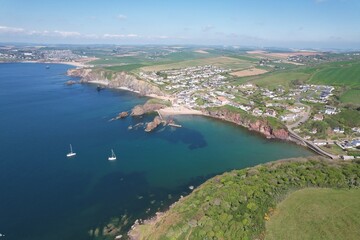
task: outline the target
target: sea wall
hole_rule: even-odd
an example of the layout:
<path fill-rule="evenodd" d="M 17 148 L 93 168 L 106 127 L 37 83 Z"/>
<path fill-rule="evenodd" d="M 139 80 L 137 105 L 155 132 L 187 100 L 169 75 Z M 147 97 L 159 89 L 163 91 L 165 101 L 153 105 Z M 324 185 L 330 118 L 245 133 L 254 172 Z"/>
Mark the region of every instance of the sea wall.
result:
<path fill-rule="evenodd" d="M 82 68 L 78 69 L 71 69 L 66 73 L 70 76 L 77 77 L 81 78 L 80 83 L 86 83 L 90 82 L 96 83 L 103 84 L 110 88 L 123 88 L 127 89 L 131 91 L 137 92 L 141 95 L 147 95 L 154 94 L 160 96 L 164 95 L 162 91 L 158 87 L 153 85 L 150 83 L 143 80 L 138 79 L 134 76 L 124 72 L 115 72 L 107 70 L 100 69 L 86 68 Z"/>

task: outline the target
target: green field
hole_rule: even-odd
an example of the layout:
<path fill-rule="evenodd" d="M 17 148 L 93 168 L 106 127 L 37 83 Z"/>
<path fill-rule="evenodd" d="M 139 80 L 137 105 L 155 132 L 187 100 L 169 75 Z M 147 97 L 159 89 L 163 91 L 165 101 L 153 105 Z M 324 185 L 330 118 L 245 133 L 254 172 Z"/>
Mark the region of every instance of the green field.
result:
<path fill-rule="evenodd" d="M 237 70 L 249 68 L 249 67 L 253 66 L 253 63 L 246 60 L 238 59 L 240 58 L 222 57 L 214 57 L 210 58 L 202 58 L 191 60 L 183 61 L 167 64 L 156 65 L 144 67 L 140 68 L 144 71 L 158 71 L 172 69 L 176 69 L 189 67 L 196 66 L 209 65 L 213 65 L 227 69 Z"/>
<path fill-rule="evenodd" d="M 138 226 L 136 230 L 132 232 L 139 240 L 146 239 L 264 239 L 266 231 L 266 220 L 271 219 L 277 212 L 282 213 L 276 210 L 279 203 L 295 190 L 310 188 L 330 188 L 337 189 L 320 199 L 331 200 L 328 205 L 322 204 L 324 208 L 328 207 L 327 212 L 319 212 L 318 215 L 324 214 L 324 220 L 318 223 L 317 227 L 326 230 L 329 223 L 334 223 L 334 219 L 339 219 L 338 227 L 344 227 L 340 231 L 350 237 L 355 226 L 359 232 L 360 212 L 359 191 L 360 179 L 360 162 L 352 162 L 321 160 L 315 160 L 313 156 L 312 160 L 300 159 L 289 161 L 279 161 L 240 170 L 235 170 L 215 177 L 207 181 L 189 195 L 181 199 L 153 223 Z M 299 216 L 303 216 L 303 225 L 309 220 L 310 226 L 315 220 L 299 212 Z M 305 199 L 290 210 L 293 215 L 297 214 L 296 210 L 300 209 Z M 294 223 L 289 222 L 281 227 L 286 229 Z M 305 210 L 313 211 L 311 203 Z M 342 211 L 347 218 L 340 218 Z M 295 239 L 289 237 L 275 239 Z M 337 218 L 330 218 L 332 213 Z M 279 223 L 275 229 L 281 228 Z M 352 191 L 348 189 L 357 189 Z M 319 239 L 315 237 L 311 239 Z"/>
<path fill-rule="evenodd" d="M 292 81 L 296 80 L 305 81 L 310 78 L 310 74 L 298 71 L 292 71 L 288 72 L 281 72 L 265 74 L 263 76 L 259 76 L 255 78 L 252 82 L 262 87 L 266 87 L 272 89 L 281 86 L 288 88 Z"/>
<path fill-rule="evenodd" d="M 360 126 L 360 116 L 359 111 L 355 110 L 348 109 L 344 109 L 339 113 L 337 114 L 332 116 L 331 118 L 339 123 L 341 124 L 339 125 L 343 125 L 351 127 L 356 127 Z"/>
<path fill-rule="evenodd" d="M 293 80 L 299 80 L 305 83 L 306 82 L 314 84 L 318 84 L 338 86 L 360 87 L 360 61 L 354 61 L 352 62 L 343 62 L 327 63 L 319 65 L 315 67 L 295 67 L 290 70 L 271 72 L 262 75 L 240 79 L 239 80 L 240 83 L 245 82 L 253 82 L 258 85 L 264 87 L 273 88 L 281 85 L 288 88 Z"/>
<path fill-rule="evenodd" d="M 340 100 L 341 102 L 346 103 L 360 104 L 360 89 L 351 89 L 345 92 L 345 93 L 341 95 Z"/>
<path fill-rule="evenodd" d="M 135 66 L 137 63 L 140 67 L 143 66 L 149 66 L 153 65 L 166 64 L 175 63 L 187 60 L 191 60 L 205 58 L 209 58 L 217 55 L 211 54 L 203 54 L 190 51 L 183 51 L 181 52 L 177 52 L 168 54 L 164 56 L 160 56 L 155 59 L 148 59 L 146 54 L 141 54 L 133 56 L 110 56 L 108 55 L 102 56 L 97 60 L 90 62 L 90 64 L 101 66 L 106 66 L 131 65 Z"/>
<path fill-rule="evenodd" d="M 358 87 L 360 86 L 360 62 L 340 62 L 336 63 L 327 64 L 319 69 L 317 69 L 308 82 L 318 84 L 322 84 L 343 86 Z"/>
<path fill-rule="evenodd" d="M 126 64 L 128 65 L 124 65 L 114 66 L 104 67 L 105 69 L 117 72 L 123 72 L 121 71 L 130 72 L 136 69 L 143 67 L 145 65 L 139 64 Z"/>
<path fill-rule="evenodd" d="M 359 239 L 360 233 L 360 189 L 349 190 L 329 189 L 316 189 L 312 188 L 297 191 L 291 194 L 282 202 L 278 205 L 273 216 L 271 216 L 270 220 L 266 225 L 266 229 L 265 240 L 292 239 L 292 240 L 321 239 L 328 240 L 332 239 L 336 240 L 347 239 Z"/>

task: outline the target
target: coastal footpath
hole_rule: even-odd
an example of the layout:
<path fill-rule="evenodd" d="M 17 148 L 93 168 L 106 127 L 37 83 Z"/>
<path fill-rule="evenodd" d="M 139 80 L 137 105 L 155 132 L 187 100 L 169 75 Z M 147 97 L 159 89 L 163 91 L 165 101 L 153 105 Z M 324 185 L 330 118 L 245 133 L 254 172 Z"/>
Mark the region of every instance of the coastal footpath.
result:
<path fill-rule="evenodd" d="M 305 159 L 299 159 L 281 160 L 240 170 L 234 170 L 212 178 L 200 186 L 190 194 L 172 205 L 169 210 L 163 213 L 158 213 L 154 218 L 144 221 L 144 224 L 135 224 L 129 234 L 130 239 L 137 240 L 156 239 L 266 239 L 266 224 L 277 211 L 277 205 L 289 194 L 300 189 L 317 188 L 352 189 L 360 189 L 360 162 L 329 161 L 320 157 L 312 157 Z M 326 226 L 332 228 L 337 226 Z"/>

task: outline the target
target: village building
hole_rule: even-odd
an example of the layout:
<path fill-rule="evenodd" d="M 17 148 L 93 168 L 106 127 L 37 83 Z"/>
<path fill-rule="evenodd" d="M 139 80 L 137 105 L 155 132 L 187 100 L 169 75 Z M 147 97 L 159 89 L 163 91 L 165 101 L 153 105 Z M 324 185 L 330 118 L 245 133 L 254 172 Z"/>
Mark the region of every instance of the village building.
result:
<path fill-rule="evenodd" d="M 315 140 L 314 139 L 313 143 L 318 146 L 323 146 L 328 144 L 329 143 L 325 140 L 317 140 L 319 139 Z"/>
<path fill-rule="evenodd" d="M 321 114 L 315 114 L 313 120 L 316 121 L 323 121 L 324 120 L 324 116 Z"/>

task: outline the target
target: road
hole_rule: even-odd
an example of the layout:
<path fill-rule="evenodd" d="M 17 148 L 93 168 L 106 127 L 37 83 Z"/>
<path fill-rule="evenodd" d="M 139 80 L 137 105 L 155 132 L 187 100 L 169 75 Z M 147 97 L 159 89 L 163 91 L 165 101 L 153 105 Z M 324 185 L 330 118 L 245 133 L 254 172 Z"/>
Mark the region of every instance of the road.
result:
<path fill-rule="evenodd" d="M 287 125 L 288 130 L 289 129 L 292 129 L 297 127 L 308 120 L 310 116 L 311 109 L 310 106 L 308 106 L 304 104 L 300 103 L 299 99 L 298 98 L 296 105 L 301 106 L 302 106 L 306 109 L 304 115 L 296 122 L 289 125 Z"/>
<path fill-rule="evenodd" d="M 304 114 L 303 115 L 297 122 L 287 125 L 287 127 L 291 137 L 301 142 L 312 150 L 321 155 L 328 157 L 332 159 L 336 159 L 340 157 L 327 152 L 320 148 L 312 142 L 306 140 L 294 132 L 292 129 L 297 127 L 308 120 L 310 116 L 311 109 L 310 106 L 300 103 L 300 101 L 298 98 L 296 105 L 298 105 L 302 106 L 306 109 Z"/>

